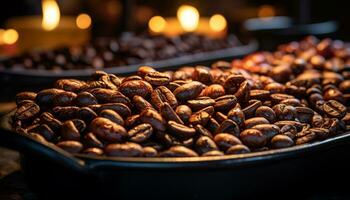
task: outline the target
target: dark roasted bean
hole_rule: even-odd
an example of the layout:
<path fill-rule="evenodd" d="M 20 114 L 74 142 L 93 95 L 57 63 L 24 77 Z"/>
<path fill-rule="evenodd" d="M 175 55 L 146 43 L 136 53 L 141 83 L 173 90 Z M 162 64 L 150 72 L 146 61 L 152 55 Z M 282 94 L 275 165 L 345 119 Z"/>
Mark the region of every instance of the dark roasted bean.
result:
<path fill-rule="evenodd" d="M 153 89 L 151 85 L 148 82 L 140 80 L 131 80 L 122 83 L 119 88 L 119 91 L 131 99 L 136 95 L 146 98 L 152 93 Z"/>
<path fill-rule="evenodd" d="M 17 94 L 15 98 L 16 103 L 17 105 L 21 104 L 22 101 L 27 100 L 35 101 L 36 96 L 37 94 L 33 92 L 21 92 Z"/>
<path fill-rule="evenodd" d="M 271 124 L 259 124 L 254 126 L 251 128 L 259 130 L 262 133 L 266 136 L 267 136 L 268 141 L 269 140 L 276 135 L 279 134 L 280 130 L 280 129 L 277 125 Z"/>
<path fill-rule="evenodd" d="M 223 133 L 228 133 L 232 134 L 237 137 L 239 136 L 240 130 L 237 124 L 233 121 L 229 119 L 224 120 L 222 123 L 221 123 L 219 127 L 216 131 L 216 133 L 225 132 Z"/>
<path fill-rule="evenodd" d="M 99 108 L 98 110 L 101 112 L 101 111 L 106 110 L 112 110 L 116 112 L 121 116 L 125 118 L 131 115 L 131 111 L 129 107 L 127 105 L 120 103 L 105 103 L 107 104 L 102 104 Z"/>
<path fill-rule="evenodd" d="M 253 117 L 254 117 L 256 111 L 261 105 L 262 107 L 262 102 L 258 100 L 252 100 L 247 107 L 246 107 L 242 110 L 246 119 Z"/>
<path fill-rule="evenodd" d="M 227 118 L 232 120 L 237 123 L 240 127 L 243 127 L 245 119 L 245 116 L 242 110 L 241 109 L 241 108 L 236 106 L 236 107 L 230 110 L 227 116 Z"/>
<path fill-rule="evenodd" d="M 274 136 L 271 140 L 271 146 L 274 148 L 278 148 L 276 149 L 290 147 L 294 145 L 294 141 L 289 137 L 286 135 L 278 135 Z"/>
<path fill-rule="evenodd" d="M 124 125 L 124 121 L 122 117 L 116 112 L 114 110 L 106 109 L 104 110 L 102 110 L 99 115 L 101 117 L 106 118 L 117 124 L 121 125 L 122 126 Z"/>
<path fill-rule="evenodd" d="M 226 112 L 233 108 L 237 103 L 237 98 L 233 95 L 224 95 L 226 96 L 222 96 L 216 99 L 215 98 L 215 102 L 214 107 L 216 111 L 221 111 Z"/>
<path fill-rule="evenodd" d="M 189 119 L 189 123 L 193 125 L 200 124 L 204 126 L 206 125 L 210 117 L 210 116 L 207 112 L 203 111 L 199 112 L 197 112 L 191 115 L 191 117 Z"/>
<path fill-rule="evenodd" d="M 262 117 L 266 119 L 271 123 L 274 123 L 275 122 L 277 117 L 276 116 L 275 112 L 270 107 L 264 106 L 260 106 L 257 110 L 256 108 L 255 115 L 257 117 Z"/>
<path fill-rule="evenodd" d="M 163 103 L 167 102 L 172 108 L 176 108 L 178 104 L 177 100 L 172 92 L 167 88 L 163 86 L 160 86 L 153 91 L 151 95 L 151 101 L 152 103 L 159 111 L 163 104 Z"/>
<path fill-rule="evenodd" d="M 160 131 L 165 131 L 166 129 L 166 122 L 162 116 L 156 111 L 151 109 L 147 109 L 149 110 L 144 110 L 140 115 L 140 121 L 142 121 L 144 123 L 148 123 L 152 125 L 153 129 Z"/>
<path fill-rule="evenodd" d="M 238 145 L 231 146 L 228 150 L 227 148 L 226 154 L 240 154 L 249 153 L 250 151 L 250 150 L 247 146 L 240 144 L 236 144 Z"/>
<path fill-rule="evenodd" d="M 120 142 L 126 139 L 127 137 L 127 131 L 121 126 L 117 124 L 106 118 L 98 117 L 91 122 L 90 126 L 90 130 L 98 137 L 110 142 Z"/>
<path fill-rule="evenodd" d="M 129 136 L 131 141 L 133 142 L 140 143 L 145 141 L 149 138 L 150 138 L 153 132 L 153 129 L 151 125 L 146 123 L 142 124 L 141 124 L 134 127 L 128 131 L 128 136 Z"/>
<path fill-rule="evenodd" d="M 198 97 L 197 99 L 189 100 L 188 99 L 187 104 L 191 109 L 195 111 L 198 110 L 202 109 L 206 107 L 211 106 L 215 104 L 215 100 L 208 97 Z"/>
<path fill-rule="evenodd" d="M 140 96 L 136 95 L 135 95 L 132 100 L 133 103 L 136 108 L 140 111 L 142 111 L 146 109 L 152 109 L 153 107 L 147 100 Z"/>
<path fill-rule="evenodd" d="M 83 92 L 79 93 L 75 99 L 75 103 L 79 106 L 81 107 L 85 106 L 94 105 L 98 103 L 97 100 L 91 93 L 87 92 Z"/>
<path fill-rule="evenodd" d="M 68 141 L 62 141 L 58 143 L 57 142 L 57 146 L 70 153 L 78 153 L 82 151 L 83 150 L 83 146 L 80 142 L 76 141 L 72 141 L 66 140 Z"/>
<path fill-rule="evenodd" d="M 178 100 L 183 101 L 196 98 L 201 93 L 205 86 L 205 85 L 201 83 L 196 81 L 192 81 L 192 82 L 181 85 L 181 86 L 174 90 L 174 94 Z"/>
<path fill-rule="evenodd" d="M 175 111 L 180 118 L 184 123 L 187 123 L 189 119 L 192 114 L 192 110 L 186 105 L 179 105 L 176 109 Z"/>
<path fill-rule="evenodd" d="M 245 129 L 244 131 L 240 133 L 240 138 L 244 144 L 250 147 L 263 147 L 267 142 L 267 136 L 265 135 L 260 131 L 256 129 Z"/>
<path fill-rule="evenodd" d="M 90 133 L 88 133 L 84 136 L 84 140 L 85 144 L 86 145 L 90 147 L 94 147 L 103 148 L 103 146 L 104 146 L 102 142 L 97 138 L 96 137 L 91 131 Z"/>
<path fill-rule="evenodd" d="M 333 100 L 330 100 L 323 104 L 323 111 L 330 117 L 334 117 L 339 119 L 343 118 L 346 114 L 346 107 L 342 104 L 337 101 Z"/>
<path fill-rule="evenodd" d="M 252 128 L 254 126 L 260 124 L 269 124 L 269 121 L 266 119 L 262 117 L 253 117 L 255 118 L 251 118 L 247 120 L 246 119 L 244 125 L 246 129 Z"/>
<path fill-rule="evenodd" d="M 103 155 L 103 150 L 99 148 L 93 147 L 92 148 L 88 148 L 83 151 L 84 154 L 91 156 L 99 156 Z"/>
<path fill-rule="evenodd" d="M 151 147 L 143 147 L 143 149 L 142 156 L 147 157 L 156 157 L 158 154 L 158 152 L 155 148 Z"/>
<path fill-rule="evenodd" d="M 219 134 L 215 135 L 214 140 L 215 142 L 220 148 L 221 149 L 225 151 L 232 146 L 239 144 L 242 144 L 240 140 L 236 137 L 233 135 L 226 133 L 217 133 Z"/>
<path fill-rule="evenodd" d="M 84 86 L 85 84 L 84 82 L 79 80 L 73 79 L 60 79 L 55 82 L 55 87 L 59 89 L 65 90 L 66 91 L 70 91 L 74 92 L 80 90 L 80 88 Z"/>
<path fill-rule="evenodd" d="M 185 124 L 184 123 L 176 113 L 170 105 L 166 102 L 162 105 L 162 106 L 160 110 L 161 115 L 168 121 L 170 121 L 171 120 L 181 124 Z"/>
<path fill-rule="evenodd" d="M 209 137 L 205 136 L 202 136 L 198 138 L 195 144 L 195 148 L 196 150 L 199 154 L 203 154 L 209 151 L 216 150 L 218 150 L 218 148 L 214 141 Z"/>
<path fill-rule="evenodd" d="M 107 145 L 104 151 L 106 155 L 110 156 L 123 157 L 137 157 L 142 155 L 143 151 L 142 147 L 138 144 L 136 143 L 129 142 L 120 144 L 118 143 L 114 143 Z"/>
<path fill-rule="evenodd" d="M 17 109 L 15 113 L 15 118 L 18 120 L 27 120 L 32 119 L 38 115 L 40 111 L 40 107 L 36 104 L 32 102 L 30 102 L 22 105 L 18 108 Z"/>
<path fill-rule="evenodd" d="M 210 85 L 203 90 L 202 93 L 203 96 L 207 96 L 213 99 L 215 99 L 221 96 L 225 95 L 225 90 L 223 86 L 218 84 L 213 84 L 211 85 Z"/>
<path fill-rule="evenodd" d="M 74 121 L 69 120 L 65 122 L 64 122 L 61 128 L 61 135 L 64 140 L 74 140 L 79 141 L 80 139 L 80 133 L 79 131 L 73 122 Z"/>
<path fill-rule="evenodd" d="M 182 146 L 175 146 L 171 147 L 166 151 L 160 153 L 160 156 L 163 157 L 197 157 L 198 155 L 197 153 L 190 149 L 186 147 Z"/>
<path fill-rule="evenodd" d="M 169 75 L 164 73 L 155 71 L 156 72 L 150 72 L 145 76 L 145 80 L 151 84 L 155 86 L 159 86 L 166 85 L 170 82 L 170 78 Z"/>
<path fill-rule="evenodd" d="M 168 124 L 168 128 L 170 133 L 176 137 L 182 140 L 185 140 L 194 137 L 195 133 L 196 135 L 196 130 L 193 128 L 186 126 L 182 124 L 177 123 L 174 121 L 169 121 Z"/>
<path fill-rule="evenodd" d="M 47 106 L 52 105 L 53 101 L 55 96 L 62 92 L 64 92 L 64 90 L 56 89 L 47 89 L 43 90 L 38 93 L 37 92 L 36 98 L 35 100 L 38 105 L 43 106 Z"/>

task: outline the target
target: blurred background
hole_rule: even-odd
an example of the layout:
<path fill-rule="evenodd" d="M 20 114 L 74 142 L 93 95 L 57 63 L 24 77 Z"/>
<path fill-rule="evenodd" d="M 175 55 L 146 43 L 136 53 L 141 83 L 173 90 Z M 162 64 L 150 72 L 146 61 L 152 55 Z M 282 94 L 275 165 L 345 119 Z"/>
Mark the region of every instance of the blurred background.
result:
<path fill-rule="evenodd" d="M 346 1 L 335 0 L 336 2 L 309 0 L 292 0 L 288 1 L 276 0 L 220 0 L 212 1 L 194 0 L 190 1 L 180 0 L 167 1 L 159 0 L 151 0 L 147 1 L 135 0 L 47 0 L 40 1 L 35 0 L 13 0 L 4 2 L 0 9 L 0 55 L 10 55 L 33 48 L 50 48 L 60 45 L 67 45 L 81 43 L 95 37 L 108 36 L 116 36 L 125 31 L 148 32 L 150 21 L 154 16 L 160 16 L 157 21 L 153 21 L 157 29 L 161 28 L 163 22 L 159 20 L 175 17 L 179 6 L 186 4 L 193 6 L 197 9 L 201 17 L 210 17 L 217 14 L 224 17 L 227 22 L 227 32 L 245 36 L 252 35 L 259 39 L 262 49 L 274 48 L 275 45 L 262 42 L 268 40 L 271 35 L 283 35 L 289 37 L 280 37 L 278 41 L 285 40 L 291 40 L 297 37 L 310 34 L 332 36 L 336 33 L 336 38 L 348 40 L 350 36 L 346 34 L 350 29 L 347 23 L 348 18 Z M 338 24 L 324 24 L 320 27 L 301 27 L 285 31 L 292 25 L 300 25 L 329 22 L 333 20 Z M 269 22 L 253 21 L 247 22 L 248 19 L 272 17 L 283 16 L 288 17 Z M 46 19 L 47 25 L 43 24 Z M 281 32 L 276 32 L 276 28 Z M 274 30 L 271 34 L 270 30 Z"/>

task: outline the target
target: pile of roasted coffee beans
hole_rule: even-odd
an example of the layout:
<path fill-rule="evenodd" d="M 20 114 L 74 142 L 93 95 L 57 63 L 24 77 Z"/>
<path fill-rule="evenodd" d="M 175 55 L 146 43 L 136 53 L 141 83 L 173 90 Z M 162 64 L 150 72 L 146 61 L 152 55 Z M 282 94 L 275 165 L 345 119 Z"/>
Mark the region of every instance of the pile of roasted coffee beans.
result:
<path fill-rule="evenodd" d="M 172 37 L 160 36 L 154 36 L 146 34 L 125 33 L 118 38 L 114 39 L 101 38 L 84 45 L 80 46 L 64 47 L 49 51 L 32 51 L 16 57 L 5 60 L 0 63 L 0 70 L 7 68 L 15 70 L 37 69 L 58 71 L 76 69 L 89 69 L 87 68 L 100 69 L 118 66 L 132 65 L 142 63 L 167 59 L 202 52 L 207 52 L 215 50 L 229 48 L 239 46 L 239 43 L 235 36 L 231 35 L 225 38 L 219 39 L 210 38 L 205 36 L 191 33 Z"/>
<path fill-rule="evenodd" d="M 203 66 L 183 67 L 176 71 L 159 72 L 148 66 L 140 67 L 136 75 L 122 78 L 99 71 L 93 74 L 90 81 L 67 79 L 58 80 L 53 88 L 43 90 L 37 93 L 23 92 L 16 95 L 17 110 L 13 118 L 13 127 L 19 133 L 31 135 L 41 141 L 49 141 L 69 152 L 96 155 L 134 157 L 132 156 L 161 157 L 219 156 L 226 154 L 237 154 L 283 148 L 319 141 L 349 131 L 350 117 L 348 111 L 350 104 L 350 65 L 347 64 L 350 54 L 342 42 L 328 39 L 319 41 L 311 36 L 300 42 L 294 42 L 281 46 L 278 51 L 272 53 L 266 52 L 256 53 L 241 60 L 235 60 L 230 63 L 222 60 L 212 64 L 211 68 Z"/>

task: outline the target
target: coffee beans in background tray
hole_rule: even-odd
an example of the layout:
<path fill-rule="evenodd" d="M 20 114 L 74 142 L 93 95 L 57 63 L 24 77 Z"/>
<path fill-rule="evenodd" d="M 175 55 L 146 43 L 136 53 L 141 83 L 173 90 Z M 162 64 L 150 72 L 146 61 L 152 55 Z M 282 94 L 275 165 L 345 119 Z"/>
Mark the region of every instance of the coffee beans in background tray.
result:
<path fill-rule="evenodd" d="M 234 35 L 230 35 L 226 38 L 218 39 L 211 38 L 201 35 L 190 33 L 172 37 L 167 37 L 162 35 L 154 36 L 147 34 L 138 34 L 127 32 L 116 38 L 100 38 L 83 45 L 79 46 L 64 47 L 48 51 L 32 51 L 0 62 L 0 68 L 7 68 L 15 70 L 19 70 L 34 69 L 60 71 L 64 70 L 85 69 L 89 68 L 98 69 L 120 66 L 132 65 L 149 62 L 184 56 L 202 52 L 207 52 L 235 47 L 241 45 Z M 153 84 L 164 84 L 168 82 L 167 77 L 159 78 L 160 74 L 157 72 L 150 74 L 145 79 Z M 199 70 L 198 75 L 201 80 L 205 78 Z"/>
<path fill-rule="evenodd" d="M 182 157 L 230 155 L 290 147 L 323 140 L 336 135 L 344 133 L 350 129 L 350 83 L 350 52 L 341 41 L 330 42 L 326 55 L 320 48 L 321 41 L 308 38 L 299 42 L 281 45 L 277 51 L 256 53 L 232 62 L 218 61 L 210 67 L 201 66 L 181 68 L 173 72 L 159 72 L 148 66 L 141 67 L 136 75 L 122 78 L 99 71 L 95 72 L 88 81 L 82 81 L 70 79 L 58 80 L 53 88 L 43 90 L 37 93 L 23 92 L 16 96 L 17 110 L 13 117 L 13 127 L 16 132 L 49 141 L 68 152 L 99 156 L 130 157 L 134 156 L 155 157 Z"/>

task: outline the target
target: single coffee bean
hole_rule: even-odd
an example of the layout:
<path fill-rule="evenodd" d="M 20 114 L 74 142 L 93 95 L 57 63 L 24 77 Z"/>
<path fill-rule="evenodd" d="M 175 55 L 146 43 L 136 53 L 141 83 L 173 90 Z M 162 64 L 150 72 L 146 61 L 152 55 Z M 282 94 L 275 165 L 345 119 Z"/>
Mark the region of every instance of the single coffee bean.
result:
<path fill-rule="evenodd" d="M 129 107 L 126 105 L 122 103 L 105 103 L 107 104 L 102 104 L 98 109 L 99 113 L 100 112 L 104 110 L 112 110 L 114 111 L 124 118 L 125 118 L 131 115 L 131 111 Z"/>
<path fill-rule="evenodd" d="M 93 119 L 97 117 L 97 115 L 93 110 L 88 107 L 83 107 L 81 108 L 80 108 L 77 114 L 79 119 L 81 119 L 85 121 L 86 123 L 90 123 Z"/>
<path fill-rule="evenodd" d="M 323 111 L 330 117 L 338 118 L 339 119 L 343 118 L 346 114 L 346 107 L 342 104 L 337 101 L 333 100 L 330 100 L 323 104 Z"/>
<path fill-rule="evenodd" d="M 195 148 L 196 150 L 199 154 L 203 154 L 209 151 L 218 150 L 218 148 L 214 141 L 213 142 L 212 138 L 206 136 L 202 136 L 198 138 L 195 144 Z"/>
<path fill-rule="evenodd" d="M 64 121 L 65 120 L 73 119 L 78 117 L 78 113 L 80 109 L 81 108 L 74 106 L 70 106 L 62 107 L 56 106 L 58 107 L 54 107 L 52 111 L 53 111 L 53 115 L 59 119 Z"/>
<path fill-rule="evenodd" d="M 271 124 L 259 124 L 254 126 L 251 128 L 259 130 L 262 133 L 266 136 L 267 136 L 268 141 L 269 140 L 276 135 L 280 133 L 280 129 L 277 125 Z"/>
<path fill-rule="evenodd" d="M 260 106 L 260 107 L 256 109 L 255 113 L 255 117 L 262 117 L 266 119 L 271 123 L 274 123 L 275 122 L 277 118 L 275 112 L 270 107 L 264 106 Z"/>
<path fill-rule="evenodd" d="M 65 122 L 64 122 L 61 128 L 61 135 L 64 140 L 74 140 L 79 141 L 80 139 L 80 134 L 79 130 L 78 130 L 73 122 L 74 121 L 69 120 Z"/>
<path fill-rule="evenodd" d="M 56 132 L 57 131 L 61 128 L 62 124 L 62 122 L 55 118 L 51 113 L 47 112 L 43 112 L 40 116 L 40 122 L 44 124 L 47 124 L 52 130 Z"/>
<path fill-rule="evenodd" d="M 146 98 L 152 93 L 153 89 L 151 85 L 148 82 L 140 80 L 131 80 L 122 83 L 119 88 L 119 91 L 131 99 L 136 95 Z"/>
<path fill-rule="evenodd" d="M 22 105 L 18 108 L 17 109 L 14 116 L 15 116 L 15 119 L 20 120 L 27 120 L 32 119 L 38 115 L 40 111 L 40 107 L 36 104 L 32 102 L 33 103 L 26 103 Z"/>
<path fill-rule="evenodd" d="M 156 72 L 156 70 L 149 66 L 143 66 L 139 67 L 137 71 L 137 75 L 139 75 L 141 77 L 145 77 L 148 73 L 152 72 Z"/>
<path fill-rule="evenodd" d="M 250 98 L 252 99 L 256 99 L 261 101 L 264 100 L 268 100 L 270 96 L 270 92 L 266 90 L 260 90 L 254 89 L 256 90 L 251 90 L 250 93 Z"/>
<path fill-rule="evenodd" d="M 207 127 L 210 131 L 212 133 L 216 133 L 218 128 L 219 128 L 220 124 L 213 118 L 212 117 L 208 120 L 206 128 Z"/>
<path fill-rule="evenodd" d="M 279 103 L 282 104 L 295 107 L 301 107 L 302 105 L 301 101 L 297 99 L 287 99 L 283 100 Z"/>
<path fill-rule="evenodd" d="M 191 109 L 197 111 L 195 110 L 199 110 L 215 104 L 215 100 L 208 97 L 199 97 L 197 98 L 192 100 L 188 100 L 187 103 L 187 104 Z"/>
<path fill-rule="evenodd" d="M 168 121 L 174 121 L 181 124 L 185 124 L 184 123 L 169 104 L 166 101 L 162 106 L 160 110 L 161 115 Z"/>
<path fill-rule="evenodd" d="M 62 92 L 56 95 L 55 96 L 53 99 L 53 105 L 56 106 L 67 106 L 72 105 L 74 101 L 77 96 L 75 93 L 71 92 L 63 91 L 65 92 Z"/>
<path fill-rule="evenodd" d="M 243 144 L 242 143 L 238 138 L 231 134 L 225 133 L 219 133 L 215 135 L 214 140 L 217 145 L 224 151 L 225 151 L 232 146 L 239 144 Z"/>
<path fill-rule="evenodd" d="M 83 150 L 83 146 L 80 142 L 76 141 L 75 141 L 65 140 L 67 141 L 62 141 L 56 144 L 59 147 L 68 152 L 73 154 L 81 152 Z"/>
<path fill-rule="evenodd" d="M 192 114 L 192 110 L 186 105 L 179 105 L 176 109 L 175 111 L 180 118 L 184 123 L 187 123 L 189 119 Z"/>
<path fill-rule="evenodd" d="M 266 119 L 262 117 L 253 117 L 255 118 L 251 118 L 246 120 L 245 121 L 244 125 L 246 129 L 252 128 L 254 126 L 260 124 L 269 124 L 269 121 Z"/>
<path fill-rule="evenodd" d="M 176 89 L 175 88 L 174 94 L 178 100 L 183 101 L 185 101 L 191 99 L 195 99 L 202 91 L 205 87 L 205 85 L 201 83 L 196 81 L 193 81 L 182 85 Z"/>
<path fill-rule="evenodd" d="M 125 143 L 121 143 L 123 144 L 115 143 L 114 143 L 107 145 L 104 151 L 106 155 L 110 156 L 121 157 L 137 157 L 141 156 L 143 152 L 143 148 L 138 144 L 136 143 L 129 142 Z"/>
<path fill-rule="evenodd" d="M 196 131 L 197 135 L 202 136 L 206 136 L 210 138 L 213 138 L 213 136 L 211 132 L 201 125 L 199 124 L 195 125 L 194 127 Z"/>
<path fill-rule="evenodd" d="M 152 103 L 158 111 L 162 107 L 163 103 L 167 102 L 172 108 L 176 108 L 178 104 L 177 100 L 174 95 L 169 89 L 164 86 L 160 86 L 153 91 L 151 95 L 151 101 Z"/>
<path fill-rule="evenodd" d="M 156 72 L 150 72 L 145 76 L 145 80 L 151 84 L 155 86 L 159 86 L 166 85 L 170 82 L 170 77 L 165 73 L 154 71 Z"/>
<path fill-rule="evenodd" d="M 296 107 L 295 110 L 296 108 L 297 117 L 300 122 L 305 123 L 309 123 L 311 122 L 314 115 L 314 111 L 312 109 L 305 107 Z"/>
<path fill-rule="evenodd" d="M 282 104 L 277 104 L 272 108 L 276 114 L 278 120 L 294 120 L 296 118 L 297 114 L 297 112 L 295 108 L 291 106 L 289 106 Z"/>
<path fill-rule="evenodd" d="M 299 145 L 311 142 L 312 141 L 315 139 L 316 139 L 317 136 L 315 132 L 312 132 L 308 131 L 309 134 L 307 134 L 302 137 L 297 138 L 295 142 L 296 145 Z"/>
<path fill-rule="evenodd" d="M 225 90 L 223 86 L 219 84 L 212 84 L 205 88 L 202 92 L 202 96 L 206 96 L 211 98 L 214 99 L 218 98 L 218 97 L 226 95 L 225 94 Z"/>
<path fill-rule="evenodd" d="M 212 78 L 210 73 L 209 70 L 211 69 L 204 66 L 196 66 L 193 72 L 192 76 L 192 80 L 198 81 L 208 85 L 209 84 L 211 83 Z"/>
<path fill-rule="evenodd" d="M 95 88 L 89 91 L 98 101 L 100 104 L 107 103 L 122 103 L 128 105 L 130 102 L 129 98 L 128 98 L 118 91 L 110 89 L 100 88 Z"/>
<path fill-rule="evenodd" d="M 292 139 L 294 139 L 296 136 L 297 132 L 298 132 L 296 127 L 291 125 L 284 125 L 284 126 L 280 128 L 280 133 L 286 135 Z"/>
<path fill-rule="evenodd" d="M 84 154 L 91 156 L 99 156 L 103 155 L 103 150 L 99 148 L 93 147 L 92 148 L 88 148 L 83 151 L 83 155 Z"/>
<path fill-rule="evenodd" d="M 153 132 L 153 129 L 151 125 L 149 124 L 144 123 L 136 126 L 128 131 L 128 136 L 129 136 L 131 141 L 133 142 L 140 143 L 145 141 L 149 138 L 150 138 Z"/>
<path fill-rule="evenodd" d="M 133 127 L 141 123 L 140 116 L 141 115 L 137 114 L 135 115 L 129 116 L 125 121 L 124 125 L 127 127 Z"/>
<path fill-rule="evenodd" d="M 229 119 L 224 120 L 222 123 L 221 123 L 219 127 L 216 131 L 216 133 L 220 133 L 220 132 L 232 134 L 237 137 L 239 136 L 240 132 L 240 130 L 237 124 L 233 121 Z"/>
<path fill-rule="evenodd" d="M 186 126 L 182 124 L 180 124 L 174 121 L 169 121 L 168 124 L 168 129 L 172 135 L 173 135 L 178 138 L 182 140 L 185 140 L 191 138 L 196 134 L 196 130 L 193 128 Z"/>
<path fill-rule="evenodd" d="M 248 82 L 249 81 L 243 81 L 245 82 L 241 83 L 236 93 L 234 94 L 239 102 L 244 103 L 244 102 L 248 102 L 248 101 L 250 97 L 250 86 Z"/>
<path fill-rule="evenodd" d="M 209 151 L 201 155 L 202 156 L 222 156 L 225 154 L 223 152 L 216 150 L 211 150 L 213 151 Z"/>
<path fill-rule="evenodd" d="M 282 120 L 284 121 L 278 121 L 274 123 L 276 125 L 280 127 L 281 128 L 286 125 L 290 125 L 293 126 L 299 131 L 301 130 L 303 126 L 300 122 L 287 120 Z"/>
<path fill-rule="evenodd" d="M 94 147 L 103 148 L 104 146 L 102 142 L 91 132 L 87 133 L 84 137 L 84 141 L 85 145 L 89 146 L 90 147 Z"/>
<path fill-rule="evenodd" d="M 127 136 L 127 132 L 124 127 L 121 126 L 106 118 L 98 117 L 91 122 L 90 126 L 90 130 L 98 137 L 110 142 L 120 142 L 126 139 L 128 135 Z"/>
<path fill-rule="evenodd" d="M 226 154 L 232 155 L 233 154 L 242 154 L 249 153 L 250 151 L 250 150 L 247 146 L 240 144 L 236 144 L 238 145 L 231 146 L 228 150 L 227 148 Z"/>
<path fill-rule="evenodd" d="M 260 131 L 256 129 L 252 129 L 248 128 L 249 129 L 246 129 L 242 132 L 240 134 L 240 138 L 244 144 L 250 147 L 263 147 L 267 142 L 267 136 L 265 135 Z"/>
<path fill-rule="evenodd" d="M 75 92 L 81 89 L 85 84 L 84 82 L 79 80 L 73 79 L 60 79 L 55 82 L 55 87 L 59 89 L 61 89 L 67 91 Z"/>
<path fill-rule="evenodd" d="M 106 118 L 117 124 L 122 126 L 124 125 L 124 121 L 122 117 L 116 112 L 114 110 L 106 109 L 104 110 L 102 110 L 99 115 L 101 117 Z"/>
<path fill-rule="evenodd" d="M 27 100 L 35 101 L 36 96 L 37 94 L 33 92 L 21 92 L 17 94 L 15 98 L 16 104 L 17 105 L 19 105 L 22 101 Z"/>
<path fill-rule="evenodd" d="M 271 94 L 271 97 L 270 95 L 273 104 L 277 104 L 284 100 L 289 99 L 295 99 L 295 97 L 291 95 L 284 94 L 278 93 L 274 93 L 276 94 Z"/>
<path fill-rule="evenodd" d="M 221 124 L 221 123 L 227 119 L 227 116 L 224 114 L 220 112 L 216 112 L 215 114 L 215 118 L 217 121 L 217 122 Z"/>
<path fill-rule="evenodd" d="M 286 135 L 275 135 L 271 140 L 271 145 L 272 147 L 277 149 L 290 147 L 294 145 L 294 142 L 291 138 Z"/>
<path fill-rule="evenodd" d="M 82 92 L 80 93 L 79 93 L 75 99 L 75 103 L 78 104 L 76 105 L 82 107 L 92 105 L 98 104 L 98 101 L 97 100 L 91 93 L 87 92 Z"/>
<path fill-rule="evenodd" d="M 193 125 L 201 124 L 201 125 L 205 126 L 209 120 L 210 116 L 207 112 L 201 111 L 202 112 L 197 112 L 191 115 L 189 119 L 189 123 Z"/>
<path fill-rule="evenodd" d="M 64 90 L 58 89 L 47 89 L 43 90 L 38 93 L 37 92 L 36 98 L 35 100 L 38 105 L 43 106 L 48 106 L 52 105 L 53 101 L 55 96 L 62 92 L 64 92 Z"/>
<path fill-rule="evenodd" d="M 152 104 L 150 104 L 147 100 L 140 96 L 136 95 L 134 96 L 132 101 L 136 108 L 140 111 L 142 111 L 146 109 L 151 109 L 153 108 Z"/>
<path fill-rule="evenodd" d="M 52 131 L 52 130 L 48 125 L 44 124 L 36 124 L 38 125 L 33 125 L 27 128 L 27 132 L 30 133 L 37 133 L 44 137 L 47 141 L 52 141 L 54 139 L 55 135 L 54 131 Z"/>
<path fill-rule="evenodd" d="M 253 117 L 254 117 L 256 111 L 261 105 L 262 107 L 262 102 L 258 100 L 251 100 L 248 106 L 246 107 L 242 110 L 246 119 Z"/>
<path fill-rule="evenodd" d="M 216 99 L 215 98 L 215 102 L 214 107 L 216 111 L 221 111 L 226 112 L 233 108 L 237 103 L 237 98 L 233 95 L 224 95 L 226 96 L 222 96 Z"/>
<path fill-rule="evenodd" d="M 144 123 L 147 123 L 152 125 L 153 129 L 160 131 L 165 131 L 166 129 L 166 122 L 162 116 L 156 111 L 151 109 L 149 109 L 141 112 L 140 117 L 140 121 Z"/>
<path fill-rule="evenodd" d="M 151 147 L 147 146 L 149 147 L 143 147 L 143 151 L 142 156 L 145 157 L 156 157 L 158 154 L 158 152 L 155 148 Z"/>
<path fill-rule="evenodd" d="M 160 153 L 160 156 L 163 157 L 197 157 L 198 155 L 197 153 L 190 149 L 186 147 L 182 146 L 172 146 L 167 150 L 163 152 Z"/>
<path fill-rule="evenodd" d="M 237 92 L 239 85 L 245 81 L 246 80 L 243 75 L 239 74 L 233 74 L 229 76 L 224 83 L 224 87 L 227 92 L 229 93 L 233 93 Z"/>
<path fill-rule="evenodd" d="M 227 118 L 230 119 L 235 122 L 240 126 L 238 127 L 243 127 L 245 119 L 245 116 L 243 112 L 240 107 L 236 107 L 238 106 L 235 107 L 228 112 Z"/>

